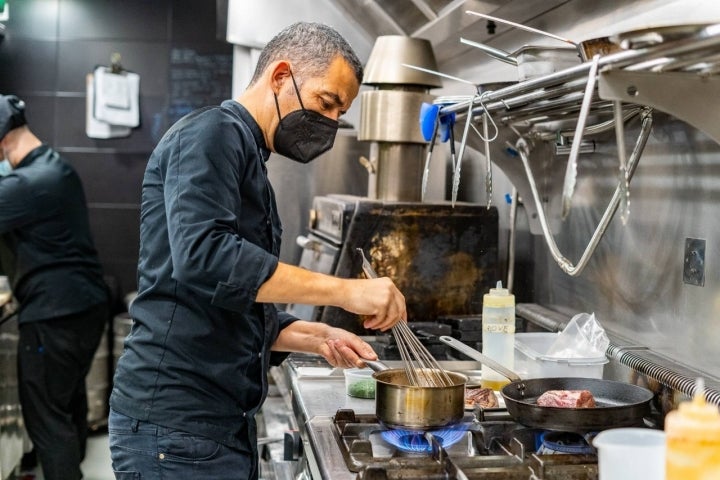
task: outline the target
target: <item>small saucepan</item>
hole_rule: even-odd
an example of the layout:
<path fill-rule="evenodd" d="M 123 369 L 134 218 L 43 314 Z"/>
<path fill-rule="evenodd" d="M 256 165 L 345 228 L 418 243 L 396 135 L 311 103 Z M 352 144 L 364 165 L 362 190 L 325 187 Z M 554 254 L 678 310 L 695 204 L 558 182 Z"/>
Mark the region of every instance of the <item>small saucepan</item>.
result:
<path fill-rule="evenodd" d="M 390 368 L 381 362 L 377 361 L 364 360 L 367 365 L 375 371 L 373 377 L 376 381 L 376 415 L 379 421 L 389 428 L 428 431 L 448 427 L 461 421 L 464 415 L 464 399 L 467 376 L 458 373 L 445 371 L 453 383 L 449 386 L 414 386 L 410 384 L 404 368 Z"/>
<path fill-rule="evenodd" d="M 643 425 L 643 419 L 649 415 L 653 392 L 642 387 L 621 382 L 592 378 L 568 377 L 521 380 L 516 374 L 485 355 L 452 337 L 443 336 L 439 339 L 444 343 L 486 365 L 512 381 L 501 390 L 509 414 L 517 421 L 527 426 L 551 430 L 583 433 L 595 432 L 611 428 Z M 537 398 L 548 390 L 589 390 L 595 399 L 596 407 L 586 408 L 566 408 L 542 406 L 537 404 Z"/>
<path fill-rule="evenodd" d="M 613 41 L 608 37 L 598 37 L 579 42 L 576 46 L 583 61 L 589 61 L 597 54 L 602 56 L 618 52 L 622 50 L 619 44 Z"/>

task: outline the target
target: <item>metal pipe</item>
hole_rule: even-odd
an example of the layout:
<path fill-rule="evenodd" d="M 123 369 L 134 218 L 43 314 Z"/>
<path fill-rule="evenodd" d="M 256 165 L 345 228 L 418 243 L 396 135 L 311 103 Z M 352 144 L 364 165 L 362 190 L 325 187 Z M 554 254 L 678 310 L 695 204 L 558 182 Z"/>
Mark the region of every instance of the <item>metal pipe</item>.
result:
<path fill-rule="evenodd" d="M 570 320 L 567 316 L 535 303 L 518 303 L 516 306 L 516 315 L 535 325 L 551 332 L 558 332 L 563 330 L 565 326 Z"/>
<path fill-rule="evenodd" d="M 564 108 L 557 108 L 544 111 L 530 112 L 533 114 L 521 115 L 510 115 L 501 117 L 501 122 L 506 124 L 509 123 L 520 123 L 528 126 L 557 121 L 566 121 L 571 120 L 570 116 L 578 113 L 578 105 L 569 105 Z M 612 102 L 597 102 L 593 107 L 593 114 L 612 114 Z M 595 124 L 585 128 L 585 132 L 589 129 L 594 129 Z M 574 130 L 567 135 L 571 139 L 574 135 Z M 553 130 L 553 138 L 559 132 Z M 534 136 L 537 132 L 530 132 Z"/>
<path fill-rule="evenodd" d="M 646 358 L 640 353 L 629 351 L 621 354 L 618 359 L 620 363 L 627 366 L 636 371 L 656 380 L 662 384 L 670 388 L 681 392 L 689 396 L 694 395 L 697 390 L 697 377 L 693 377 L 679 373 L 672 368 L 658 363 Z M 708 403 L 720 406 L 720 390 L 709 387 L 705 387 L 703 390 Z"/>
<path fill-rule="evenodd" d="M 604 122 L 589 126 L 585 128 L 585 135 L 596 135 L 611 130 L 615 127 L 615 119 L 613 118 Z M 642 112 L 643 108 L 634 108 L 627 111 L 623 116 L 623 122 L 628 122 L 632 118 Z M 571 131 L 561 131 L 560 135 L 567 138 L 572 138 L 574 133 Z"/>
<path fill-rule="evenodd" d="M 485 95 L 483 101 L 485 108 L 481 108 L 480 113 L 485 111 L 492 112 L 502 110 L 509 110 L 518 106 L 545 99 L 558 97 L 578 91 L 586 85 L 586 79 L 583 78 L 564 84 L 553 90 L 538 90 L 529 92 L 519 96 L 507 99 L 503 99 L 491 98 L 488 102 L 487 98 L 496 97 L 494 93 L 505 89 L 489 91 Z M 460 105 L 466 105 L 466 107 L 458 117 L 462 117 L 466 114 L 468 102 L 472 99 L 479 97 L 474 96 L 452 97 L 439 97 L 435 99 L 434 103 L 442 106 L 442 112 L 455 111 L 453 107 Z M 453 100 L 457 103 L 452 104 L 449 100 Z M 472 114 L 475 116 L 475 109 Z"/>
<path fill-rule="evenodd" d="M 503 118 L 512 119 L 519 117 L 536 115 L 538 113 L 552 113 L 556 110 L 561 109 L 565 109 L 565 111 L 577 111 L 579 108 L 578 101 L 582 101 L 584 94 L 581 92 L 575 92 L 554 100 L 538 103 L 530 107 L 515 111 L 503 116 Z M 597 105 L 601 105 L 603 101 L 602 101 L 595 95 L 592 100 L 595 100 Z"/>
<path fill-rule="evenodd" d="M 558 35 L 521 24 L 497 17 L 491 16 L 483 13 L 467 10 L 466 9 L 465 13 L 483 18 L 500 23 L 504 23 L 519 29 L 549 37 L 557 40 L 577 46 L 577 43 L 567 38 L 559 36 Z"/>
<path fill-rule="evenodd" d="M 611 200 L 579 261 L 574 265 L 562 255 L 549 228 L 546 214 L 542 204 L 534 177 L 529 164 L 527 143 L 521 136 L 516 145 L 521 158 L 528 180 L 540 222 L 543 235 L 553 258 L 563 271 L 571 276 L 578 276 L 584 269 L 589 259 L 594 252 L 616 211 L 619 204 L 622 192 L 621 184 L 617 185 Z M 639 159 L 648 140 L 652 124 L 652 109 L 645 109 L 642 114 L 642 121 L 641 130 L 632 153 L 627 163 L 627 177 L 628 183 L 634 174 Z"/>

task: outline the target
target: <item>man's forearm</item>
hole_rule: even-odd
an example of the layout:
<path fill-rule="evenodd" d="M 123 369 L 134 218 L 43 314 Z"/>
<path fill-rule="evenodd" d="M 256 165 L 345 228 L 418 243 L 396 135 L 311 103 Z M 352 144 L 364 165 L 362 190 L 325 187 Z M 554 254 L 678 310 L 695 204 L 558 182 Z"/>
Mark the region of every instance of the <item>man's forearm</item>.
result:
<path fill-rule="evenodd" d="M 280 262 L 272 276 L 258 290 L 256 301 L 263 303 L 301 303 L 311 305 L 328 305 L 339 306 L 344 287 L 342 279 L 322 274 Z"/>
<path fill-rule="evenodd" d="M 319 353 L 319 345 L 324 342 L 328 333 L 329 325 L 318 322 L 309 322 L 300 320 L 292 323 L 292 324 L 280 331 L 279 335 L 274 344 L 272 350 L 279 351 L 294 352 Z"/>
<path fill-rule="evenodd" d="M 343 279 L 310 271 L 279 262 L 275 272 L 259 289 L 255 301 L 263 303 L 296 303 L 310 305 L 336 306 L 353 313 L 367 316 L 363 324 L 365 328 L 387 330 L 399 320 L 406 320 L 407 316 L 406 307 L 404 298 L 393 282 L 388 278 L 368 279 Z"/>

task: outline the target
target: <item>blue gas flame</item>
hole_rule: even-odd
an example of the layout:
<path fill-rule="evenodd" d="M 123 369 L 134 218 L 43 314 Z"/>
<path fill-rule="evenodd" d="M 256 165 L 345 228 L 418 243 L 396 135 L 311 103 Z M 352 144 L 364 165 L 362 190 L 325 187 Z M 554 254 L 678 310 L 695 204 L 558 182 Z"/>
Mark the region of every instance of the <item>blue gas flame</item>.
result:
<path fill-rule="evenodd" d="M 425 432 L 408 430 L 394 429 L 381 432 L 381 437 L 390 444 L 405 452 L 414 453 L 430 453 L 432 450 L 432 446 Z M 462 439 L 468 427 L 460 425 L 453 428 L 439 430 L 435 430 L 428 433 L 432 434 L 443 448 L 448 448 Z"/>

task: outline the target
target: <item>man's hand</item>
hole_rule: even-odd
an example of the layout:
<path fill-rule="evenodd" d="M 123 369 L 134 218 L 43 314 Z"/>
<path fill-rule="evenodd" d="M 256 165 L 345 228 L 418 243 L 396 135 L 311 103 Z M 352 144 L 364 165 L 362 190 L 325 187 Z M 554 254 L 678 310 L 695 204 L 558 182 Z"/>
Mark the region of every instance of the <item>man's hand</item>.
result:
<path fill-rule="evenodd" d="M 326 324 L 317 322 L 296 321 L 282 330 L 272 348 L 276 351 L 289 351 L 320 354 L 334 367 L 347 368 L 362 368 L 366 366 L 362 359 L 377 360 L 377 356 L 371 346 L 356 335 L 343 329 L 332 327 Z"/>
<path fill-rule="evenodd" d="M 399 321 L 407 321 L 405 298 L 393 282 L 388 277 L 373 279 L 345 279 L 322 274 L 280 262 L 272 276 L 259 288 L 256 301 L 263 303 L 297 303 L 309 305 L 331 305 L 340 307 L 350 312 L 369 317 L 364 323 L 365 328 L 384 331 L 389 329 Z"/>
<path fill-rule="evenodd" d="M 384 331 L 388 330 L 398 322 L 407 320 L 407 314 L 404 296 L 388 277 L 374 279 L 360 280 L 345 280 L 344 286 L 345 290 L 344 301 L 340 305 L 344 310 L 371 317 L 362 324 L 365 328 Z"/>

